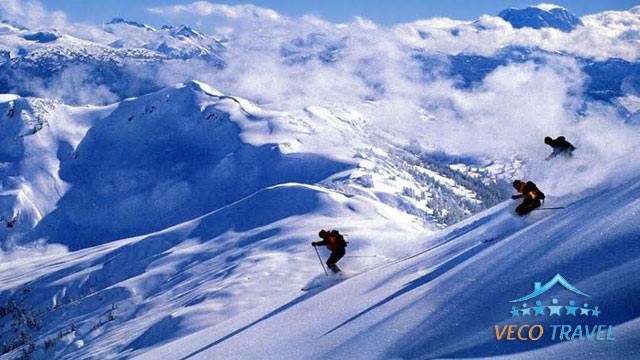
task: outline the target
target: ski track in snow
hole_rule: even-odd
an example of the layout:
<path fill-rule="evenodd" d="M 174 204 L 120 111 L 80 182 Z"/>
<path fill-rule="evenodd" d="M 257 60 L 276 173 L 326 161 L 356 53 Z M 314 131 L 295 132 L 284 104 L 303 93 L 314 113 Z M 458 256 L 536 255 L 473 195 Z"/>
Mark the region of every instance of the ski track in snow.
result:
<path fill-rule="evenodd" d="M 141 360 L 162 357 L 197 359 L 218 358 L 274 358 L 317 359 L 330 357 L 363 359 L 382 358 L 415 358 L 490 357 L 528 359 L 547 358 L 636 358 L 638 349 L 638 311 L 634 304 L 640 294 L 639 279 L 634 275 L 640 268 L 639 226 L 636 220 L 640 207 L 640 183 L 635 179 L 616 188 L 603 190 L 555 213 L 537 213 L 521 219 L 511 214 L 512 206 L 503 205 L 476 216 L 437 235 L 433 245 L 422 252 L 379 267 L 363 275 L 350 278 L 316 293 L 308 292 L 267 312 L 260 310 L 240 316 L 230 322 L 206 329 L 141 355 Z M 556 272 L 571 278 L 575 285 L 591 294 L 593 301 L 606 311 L 606 322 L 615 325 L 616 341 L 611 343 L 578 341 L 555 344 L 496 344 L 491 325 L 509 321 L 509 300 L 528 291 L 533 279 L 550 279 Z M 497 240 L 483 244 L 478 240 L 489 237 Z"/>

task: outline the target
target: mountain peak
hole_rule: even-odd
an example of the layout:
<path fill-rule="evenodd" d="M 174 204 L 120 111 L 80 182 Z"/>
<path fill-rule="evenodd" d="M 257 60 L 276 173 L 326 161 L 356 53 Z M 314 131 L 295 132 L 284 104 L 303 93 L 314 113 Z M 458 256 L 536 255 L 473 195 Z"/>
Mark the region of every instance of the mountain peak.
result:
<path fill-rule="evenodd" d="M 191 80 L 186 82 L 182 83 L 177 86 L 179 88 L 189 88 L 195 91 L 202 92 L 206 93 L 207 95 L 218 96 L 224 96 L 221 92 L 207 84 L 203 82 L 196 80 Z"/>
<path fill-rule="evenodd" d="M 554 28 L 566 32 L 570 32 L 577 27 L 583 25 L 580 19 L 566 9 L 557 5 L 545 3 L 544 3 L 522 9 L 511 8 L 502 11 L 497 15 L 511 24 L 514 28 L 518 29 L 527 27 L 536 29 L 547 28 Z"/>
<path fill-rule="evenodd" d="M 108 21 L 107 25 L 113 25 L 122 24 L 136 27 L 148 30 L 149 31 L 154 31 L 156 30 L 152 27 L 142 23 L 140 23 L 133 21 L 126 20 L 123 18 L 113 18 L 109 23 Z"/>
<path fill-rule="evenodd" d="M 170 27 L 172 28 L 168 28 L 172 36 L 176 37 L 180 36 L 188 38 L 200 38 L 198 39 L 204 38 L 204 35 L 187 25 L 182 25 L 176 28 Z"/>

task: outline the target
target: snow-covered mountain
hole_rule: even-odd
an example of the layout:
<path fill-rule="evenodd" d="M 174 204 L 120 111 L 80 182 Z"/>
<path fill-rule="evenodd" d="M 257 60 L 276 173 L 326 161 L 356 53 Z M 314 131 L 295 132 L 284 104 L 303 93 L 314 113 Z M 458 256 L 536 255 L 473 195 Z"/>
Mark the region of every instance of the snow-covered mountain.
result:
<path fill-rule="evenodd" d="M 198 6 L 233 15 L 229 26 L 215 29 L 225 41 L 187 25 L 155 27 L 118 17 L 104 25 L 6 19 L 0 25 L 0 359 L 172 358 L 490 358 L 633 358 L 638 352 L 638 261 L 638 176 L 640 94 L 640 7 L 576 18 L 564 9 L 545 4 L 470 21 L 436 18 L 386 28 L 360 18 L 342 25 L 309 16 L 294 20 L 271 11 L 265 20 L 251 4 L 234 7 L 203 2 Z M 527 293 L 533 284 L 551 279 L 559 273 L 590 295 L 589 304 L 602 307 L 602 320 L 612 326 L 617 342 L 503 343 L 496 341 L 493 325 L 512 322 L 509 301 Z M 339 283 L 324 273 L 311 243 L 320 229 L 340 229 L 350 243 L 341 263 L 347 278 Z M 510 182 L 517 177 L 534 180 L 547 194 L 545 208 L 523 218 L 514 216 Z M 574 158 L 548 160 L 543 137 L 563 135 L 577 145 Z"/>
<path fill-rule="evenodd" d="M 182 25 L 178 27 L 164 26 L 159 30 L 147 25 L 119 18 L 114 18 L 100 28 L 94 30 L 100 33 L 89 36 L 63 34 L 56 30 L 44 30 L 32 31 L 25 27 L 16 27 L 4 22 L 2 30 L 3 39 L 2 44 L 11 51 L 12 57 L 21 57 L 36 50 L 81 47 L 94 46 L 96 51 L 104 46 L 116 49 L 145 49 L 156 55 L 157 59 L 163 60 L 197 58 L 204 58 L 211 61 L 220 61 L 219 55 L 224 50 L 224 46 L 218 41 L 197 31 L 186 25 Z M 70 61 L 68 57 L 59 59 L 62 66 L 66 62 Z M 132 57 L 130 61 L 136 61 L 137 57 Z"/>
<path fill-rule="evenodd" d="M 292 182 L 310 184 L 321 183 L 328 189 L 351 196 L 362 196 L 404 211 L 430 226 L 447 225 L 498 202 L 504 195 L 500 179 L 508 174 L 487 163 L 433 157 L 421 151 L 374 139 L 375 134 L 362 131 L 365 119 L 354 113 L 335 113 L 323 108 L 308 108 L 298 114 L 279 113 L 263 110 L 243 99 L 225 96 L 203 83 L 191 82 L 105 107 L 79 108 L 37 98 L 7 98 L 0 108 L 8 127 L 2 132 L 4 219 L 18 219 L 14 227 L 1 230 L 7 237 L 4 243 L 26 243 L 41 239 L 78 249 L 121 238 L 157 231 L 229 204 L 266 187 Z M 93 205 L 87 207 L 86 199 L 92 199 Z"/>
<path fill-rule="evenodd" d="M 526 9 L 520 9 L 510 8 L 502 11 L 497 15 L 510 23 L 516 29 L 527 27 L 535 29 L 548 28 L 554 28 L 565 32 L 569 32 L 573 30 L 577 27 L 583 25 L 582 21 L 576 16 L 571 13 L 566 9 L 562 7 L 550 4 L 538 4 L 540 5 L 524 8 Z"/>
<path fill-rule="evenodd" d="M 7 24 L 0 33 L 0 70 L 0 92 L 15 92 L 27 95 L 42 95 L 46 93 L 55 93 L 57 98 L 76 105 L 87 103 L 87 98 L 76 96 L 66 87 L 103 89 L 93 96 L 92 103 L 109 103 L 128 97 L 141 95 L 162 88 L 155 77 L 159 67 L 176 62 L 195 61 L 205 62 L 215 70 L 224 65 L 221 55 L 224 51 L 224 46 L 214 38 L 206 36 L 186 25 L 174 28 L 169 26 L 159 29 L 123 19 L 114 19 L 95 31 L 100 34 L 85 39 L 55 30 L 32 31 L 26 28 L 17 28 Z"/>
<path fill-rule="evenodd" d="M 161 231 L 72 252 L 30 249 L 30 257 L 4 256 L 2 264 L 3 338 L 10 357 L 21 352 L 36 358 L 203 358 L 274 358 L 309 359 L 333 357 L 361 359 L 381 358 L 504 357 L 532 358 L 608 358 L 633 359 L 638 352 L 638 313 L 634 305 L 640 293 L 638 279 L 638 206 L 640 194 L 637 177 L 576 196 L 546 199 L 567 209 L 535 212 L 525 219 L 514 216 L 509 201 L 436 234 L 422 236 L 421 249 L 414 249 L 410 240 L 398 236 L 412 226 L 401 214 L 360 197 L 349 197 L 319 187 L 293 183 L 265 188 L 225 207 Z M 549 335 L 538 343 L 496 341 L 493 326 L 514 323 L 509 301 L 527 293 L 534 282 L 549 280 L 558 272 L 590 296 L 588 303 L 602 312 L 599 318 L 581 317 L 580 323 L 611 325 L 615 341 L 551 341 Z M 352 236 L 348 253 L 376 257 L 346 258 L 347 279 L 331 288 L 308 243 L 308 229 L 320 223 L 335 223 L 338 217 Z M 536 321 L 547 327 L 560 321 L 549 316 Z M 325 284 L 303 293 L 299 289 L 306 284 Z M 557 288 L 552 294 L 563 299 L 572 298 Z M 410 247 L 409 256 L 401 256 Z"/>
<path fill-rule="evenodd" d="M 74 355 L 74 349 L 98 334 L 102 322 L 114 321 L 115 315 L 147 329 L 168 310 L 163 306 L 149 314 L 146 325 L 137 321 L 143 308 L 169 300 L 147 298 L 164 286 L 169 297 L 175 291 L 168 278 L 151 269 L 159 255 L 175 251 L 179 269 L 191 268 L 203 284 L 200 292 L 193 289 L 190 275 L 176 282 L 185 287 L 183 297 L 196 313 L 212 305 L 206 300 L 212 287 L 238 294 L 257 286 L 247 303 L 212 294 L 212 298 L 235 305 L 221 309 L 216 321 L 226 320 L 258 305 L 263 296 L 279 298 L 290 291 L 275 285 L 283 281 L 311 277 L 317 269 L 310 267 L 308 242 L 318 227 L 338 227 L 350 236 L 352 250 L 375 253 L 377 257 L 352 260 L 353 270 L 375 264 L 375 260 L 398 256 L 416 245 L 406 236 L 419 230 L 427 233 L 494 204 L 504 197 L 500 180 L 510 168 L 421 152 L 419 148 L 406 148 L 375 139 L 374 134 L 361 131 L 365 119 L 356 114 L 311 107 L 295 115 L 264 110 L 244 99 L 226 96 L 205 84 L 194 81 L 104 107 L 75 107 L 48 100 L 4 95 L 0 108 L 5 126 L 1 139 L 3 247 L 17 249 L 25 246 L 48 259 L 58 243 L 80 258 L 63 260 L 62 269 L 75 264 L 74 275 L 59 283 L 33 283 L 17 290 L 18 283 L 7 282 L 0 302 L 5 312 L 2 328 L 5 350 L 50 347 L 43 354 Z M 209 313 L 205 323 L 188 325 L 191 332 L 213 324 Z M 145 283 L 151 293 L 124 285 L 132 281 Z M 286 264 L 289 269 L 266 279 L 260 272 L 275 273 Z M 84 314 L 80 317 L 63 315 L 62 307 Z M 195 246 L 186 259 L 179 248 Z M 176 311 L 187 304 L 182 300 L 170 306 Z M 149 342 L 146 335 L 132 345 L 136 347 Z M 105 349 L 109 357 L 123 348 Z M 101 256 L 90 261 L 84 255 L 89 253 Z M 73 340 L 73 346 L 62 345 Z"/>
<path fill-rule="evenodd" d="M 169 59 L 190 59 L 197 58 L 215 62 L 221 62 L 220 55 L 224 50 L 224 46 L 218 41 L 199 32 L 186 25 L 182 25 L 178 27 L 164 26 L 158 30 L 147 25 L 125 20 L 117 17 L 105 25 L 105 31 L 117 39 L 109 43 L 109 46 L 116 48 L 142 48 L 154 51 L 163 54 Z"/>
<path fill-rule="evenodd" d="M 383 263 L 372 270 L 359 273 L 332 287 L 324 287 L 304 293 L 292 293 L 288 299 L 244 314 L 235 319 L 151 349 L 139 349 L 142 359 L 167 358 L 312 359 L 337 358 L 361 359 L 404 358 L 466 358 L 533 359 L 548 358 L 581 359 L 587 356 L 596 359 L 632 359 L 637 357 L 639 330 L 637 299 L 640 294 L 640 281 L 635 274 L 639 269 L 638 259 L 640 255 L 638 217 L 640 193 L 640 179 L 634 178 L 617 186 L 603 187 L 582 198 L 558 198 L 552 200 L 569 206 L 556 212 L 537 212 L 524 220 L 513 215 L 511 203 L 504 203 L 429 238 L 422 251 L 406 257 Z M 582 313 L 580 319 L 552 316 L 545 307 L 543 316 L 511 315 L 512 300 L 529 293 L 535 282 L 551 280 L 558 272 L 590 296 L 578 306 L 599 310 L 599 314 Z M 612 324 L 611 341 L 582 340 L 566 341 L 553 340 L 550 333 L 537 342 L 497 340 L 494 327 L 506 324 L 539 323 L 551 330 L 550 325 L 566 322 L 575 325 Z M 552 305 L 552 298 L 556 297 L 564 302 L 581 297 L 557 287 L 544 297 L 544 305 Z M 154 330 L 161 332 L 168 320 Z M 148 331 L 146 340 L 158 332 Z"/>
<path fill-rule="evenodd" d="M 106 24 L 87 31 L 75 30 L 65 34 L 64 29 L 30 28 L 15 23 L 3 22 L 0 28 L 0 92 L 45 97 L 54 97 L 70 104 L 106 104 L 158 90 L 170 84 L 188 80 L 203 74 L 213 78 L 220 72 L 220 80 L 229 81 L 238 75 L 223 73 L 228 61 L 235 62 L 246 46 L 249 50 L 262 47 L 261 41 L 268 39 L 276 44 L 270 49 L 281 63 L 291 67 L 312 66 L 317 61 L 339 70 L 348 55 L 361 53 L 359 46 L 367 47 L 367 39 L 362 39 L 342 26 L 331 28 L 323 27 L 304 29 L 301 34 L 281 31 L 278 27 L 256 30 L 261 36 L 248 38 L 231 37 L 224 43 L 187 25 L 157 28 L 130 20 L 116 18 Z M 485 16 L 473 22 L 418 22 L 398 26 L 393 32 L 392 41 L 396 42 L 409 61 L 415 61 L 422 69 L 425 80 L 444 75 L 454 79 L 459 78 L 463 87 L 476 85 L 497 68 L 515 63 L 577 61 L 587 77 L 583 96 L 616 105 L 621 113 L 630 118 L 635 117 L 617 100 L 638 93 L 638 27 L 640 23 L 640 7 L 622 11 L 610 11 L 578 18 L 562 7 L 548 4 L 542 4 L 524 9 L 506 9 L 495 17 Z M 375 93 L 364 98 L 373 99 L 386 88 L 375 79 L 376 68 L 366 69 L 369 64 L 376 65 L 370 59 L 360 59 L 363 69 L 354 73 Z M 258 68 L 265 66 L 263 53 L 256 58 L 242 59 Z M 72 88 L 81 88 L 94 93 L 92 97 L 76 95 Z M 601 40 L 601 47 L 584 44 L 585 39 Z M 569 33 L 548 32 L 558 28 Z"/>

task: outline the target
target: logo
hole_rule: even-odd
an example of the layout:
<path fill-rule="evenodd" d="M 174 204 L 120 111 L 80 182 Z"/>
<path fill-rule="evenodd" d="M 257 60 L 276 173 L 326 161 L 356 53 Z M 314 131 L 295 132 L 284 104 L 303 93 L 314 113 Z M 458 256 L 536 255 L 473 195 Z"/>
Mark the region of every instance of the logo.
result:
<path fill-rule="evenodd" d="M 590 305 L 588 299 L 590 295 L 580 290 L 567 281 L 562 275 L 556 274 L 552 279 L 543 285 L 539 282 L 534 282 L 533 291 L 527 295 L 508 301 L 512 304 L 510 312 L 510 320 L 515 323 L 500 325 L 495 325 L 495 336 L 497 341 L 537 341 L 544 338 L 554 341 L 588 340 L 603 341 L 613 341 L 612 325 L 597 324 L 603 312 L 598 305 Z M 572 294 L 565 302 L 561 302 L 559 296 L 545 297 L 546 293 L 559 285 Z M 541 322 L 552 323 L 545 327 Z"/>

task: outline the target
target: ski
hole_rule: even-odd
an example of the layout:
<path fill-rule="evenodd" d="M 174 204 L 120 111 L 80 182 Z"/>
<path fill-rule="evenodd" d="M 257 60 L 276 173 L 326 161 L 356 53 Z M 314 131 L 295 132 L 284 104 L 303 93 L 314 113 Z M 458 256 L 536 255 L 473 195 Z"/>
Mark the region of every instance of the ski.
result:
<path fill-rule="evenodd" d="M 565 207 L 547 207 L 543 208 L 539 208 L 533 210 L 535 211 L 536 210 L 554 210 L 565 209 Z"/>

